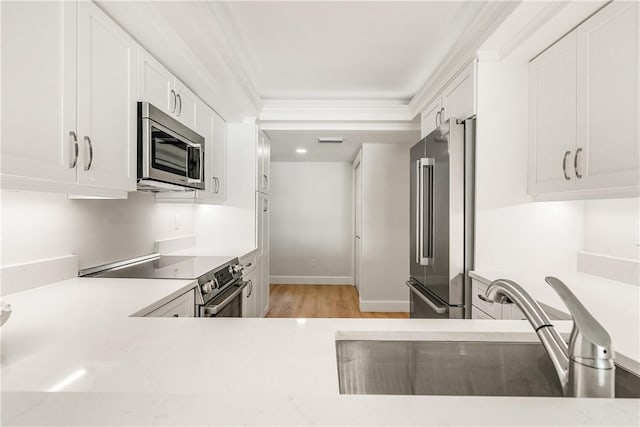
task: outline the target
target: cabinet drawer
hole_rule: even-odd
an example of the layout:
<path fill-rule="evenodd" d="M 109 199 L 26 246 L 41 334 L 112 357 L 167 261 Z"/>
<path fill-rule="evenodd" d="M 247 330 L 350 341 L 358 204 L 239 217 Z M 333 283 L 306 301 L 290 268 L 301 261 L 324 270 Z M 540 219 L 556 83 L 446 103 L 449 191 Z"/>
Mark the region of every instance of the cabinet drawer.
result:
<path fill-rule="evenodd" d="M 146 315 L 145 317 L 194 317 L 195 305 L 195 299 L 194 290 L 191 290 L 174 299 Z"/>
<path fill-rule="evenodd" d="M 483 294 L 484 295 L 488 286 L 476 280 L 472 280 L 472 304 L 487 314 L 491 316 L 495 319 L 502 319 L 502 304 L 495 303 L 491 303 L 481 300 L 478 295 Z"/>
<path fill-rule="evenodd" d="M 472 306 L 472 319 L 488 319 L 493 320 L 494 318 L 475 306 Z"/>
<path fill-rule="evenodd" d="M 244 268 L 243 272 L 243 276 L 245 276 L 252 272 L 252 271 L 256 269 L 257 263 L 257 256 L 255 255 L 249 255 L 251 256 L 246 256 L 239 258 L 239 262 Z"/>

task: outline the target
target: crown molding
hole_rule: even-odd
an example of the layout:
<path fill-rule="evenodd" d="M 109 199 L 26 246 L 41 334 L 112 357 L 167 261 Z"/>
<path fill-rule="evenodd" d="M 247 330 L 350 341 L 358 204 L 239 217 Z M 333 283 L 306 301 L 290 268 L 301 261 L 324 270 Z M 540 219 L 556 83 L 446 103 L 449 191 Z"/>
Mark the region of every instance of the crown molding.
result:
<path fill-rule="evenodd" d="M 280 122 L 262 122 L 260 126 L 262 130 L 269 131 L 414 131 L 419 133 L 420 129 L 420 123 L 416 121 L 390 122 L 370 121 L 353 121 L 331 122 L 314 122 L 310 121 L 304 122 L 299 121 L 291 122 L 282 121 Z"/>
<path fill-rule="evenodd" d="M 262 123 L 275 121 L 286 122 L 321 122 L 326 121 L 330 122 L 385 121 L 411 121 L 412 117 L 405 102 L 397 100 L 271 100 L 264 100 L 260 119 Z"/>
<path fill-rule="evenodd" d="M 206 2 L 208 14 L 215 24 L 208 27 L 214 35 L 218 51 L 225 61 L 231 72 L 235 77 L 247 96 L 258 112 L 262 110 L 262 99 L 255 87 L 247 71 L 242 62 L 236 53 L 238 51 L 227 36 L 229 33 L 227 26 L 225 25 L 228 15 L 219 2 Z"/>
<path fill-rule="evenodd" d="M 451 50 L 446 59 L 439 65 L 421 88 L 408 103 L 408 107 L 411 117 L 417 116 L 442 89 L 463 67 L 476 58 L 477 52 L 480 47 L 496 29 L 518 6 L 520 2 L 495 2 L 489 1 L 483 8 Z"/>

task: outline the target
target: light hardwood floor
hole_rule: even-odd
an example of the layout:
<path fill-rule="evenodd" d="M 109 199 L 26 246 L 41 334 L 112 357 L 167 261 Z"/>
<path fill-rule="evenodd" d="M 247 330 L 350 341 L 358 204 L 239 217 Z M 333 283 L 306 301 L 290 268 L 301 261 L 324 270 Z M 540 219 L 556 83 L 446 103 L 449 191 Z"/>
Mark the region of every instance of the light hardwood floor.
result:
<path fill-rule="evenodd" d="M 270 289 L 270 310 L 266 317 L 277 318 L 287 317 L 306 318 L 408 318 L 408 313 L 374 312 L 360 312 L 358 301 L 358 294 L 354 286 L 346 285 L 291 285 L 271 284 Z"/>

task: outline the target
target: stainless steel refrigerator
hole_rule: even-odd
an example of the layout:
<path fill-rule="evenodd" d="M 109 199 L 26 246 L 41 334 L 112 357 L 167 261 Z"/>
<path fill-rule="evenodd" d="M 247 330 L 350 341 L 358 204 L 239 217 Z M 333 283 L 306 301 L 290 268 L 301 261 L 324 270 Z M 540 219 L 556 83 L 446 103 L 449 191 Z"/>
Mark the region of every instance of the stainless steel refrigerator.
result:
<path fill-rule="evenodd" d="M 471 288 L 468 273 L 473 263 L 474 153 L 475 118 L 462 121 L 451 119 L 436 129 L 410 149 L 410 279 L 406 282 L 410 290 L 410 318 L 471 318 Z"/>

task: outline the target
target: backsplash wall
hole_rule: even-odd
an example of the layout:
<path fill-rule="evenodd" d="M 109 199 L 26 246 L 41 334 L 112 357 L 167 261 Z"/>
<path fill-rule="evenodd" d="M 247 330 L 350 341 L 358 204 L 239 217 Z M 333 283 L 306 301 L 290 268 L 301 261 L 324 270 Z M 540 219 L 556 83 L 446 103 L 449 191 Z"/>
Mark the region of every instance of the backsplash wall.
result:
<path fill-rule="evenodd" d="M 194 206 L 186 204 L 156 204 L 151 193 L 130 193 L 128 200 L 69 200 L 64 194 L 35 193 L 1 190 L 2 206 L 2 255 L 1 262 L 3 266 L 72 254 L 79 255 L 79 267 L 83 268 L 152 253 L 154 240 L 178 237 L 194 233 Z"/>

